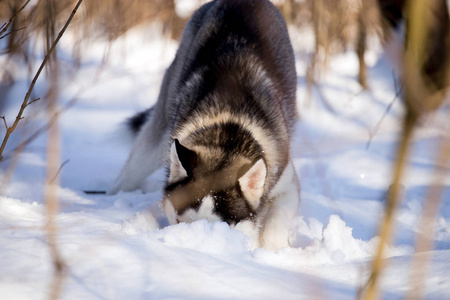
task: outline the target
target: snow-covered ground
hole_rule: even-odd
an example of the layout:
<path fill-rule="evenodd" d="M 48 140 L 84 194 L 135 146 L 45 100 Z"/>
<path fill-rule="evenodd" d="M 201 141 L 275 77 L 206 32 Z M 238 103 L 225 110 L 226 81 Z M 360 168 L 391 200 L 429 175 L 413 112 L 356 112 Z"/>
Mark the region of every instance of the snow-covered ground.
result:
<path fill-rule="evenodd" d="M 65 35 L 58 50 L 61 61 L 60 94 L 61 107 L 76 97 L 76 103 L 64 111 L 59 120 L 61 147 L 61 162 L 68 161 L 60 171 L 58 227 L 58 245 L 68 268 L 62 286 L 62 299 L 355 299 L 358 288 L 366 281 L 377 242 L 377 231 L 390 181 L 403 110 L 401 100 L 397 100 L 391 65 L 375 42 L 367 55 L 370 90 L 362 92 L 356 80 L 357 59 L 353 51 L 334 56 L 326 73 L 322 73 L 319 87 L 306 92 L 305 74 L 312 39 L 308 32 L 291 31 L 297 58 L 299 122 L 292 148 L 293 158 L 302 186 L 302 202 L 291 229 L 291 247 L 275 252 L 251 248 L 249 238 L 224 223 L 200 221 L 194 223 L 168 226 L 159 204 L 164 173 L 163 169 L 150 177 L 143 193 L 138 191 L 110 196 L 85 194 L 84 190 L 107 190 L 129 154 L 128 143 L 117 134 L 124 119 L 155 103 L 164 71 L 175 54 L 177 44 L 157 34 L 158 29 L 143 27 L 134 30 L 112 45 L 106 66 L 100 67 L 108 43 L 99 41 L 86 46 L 79 69 L 73 69 L 71 51 L 74 39 L 70 32 Z M 450 299 L 450 177 L 448 166 L 437 166 L 447 174 L 434 239 L 434 251 L 414 255 L 414 244 L 425 199 L 435 171 L 436 151 L 443 139 L 449 139 L 448 108 L 443 109 L 424 119 L 416 132 L 404 187 L 403 198 L 396 215 L 396 239 L 387 252 L 387 268 L 381 283 L 383 299 L 402 299 L 410 287 L 411 261 L 428 255 L 432 258 L 426 274 L 425 299 Z M 0 197 L 0 299 L 47 299 L 53 271 L 45 235 L 45 202 L 43 194 L 46 175 L 46 134 L 41 134 L 21 154 L 13 176 Z M 9 101 L 0 115 L 5 115 L 9 124 L 13 122 L 28 86 L 26 69 L 0 56 L 0 64 L 14 71 L 16 84 L 0 97 L 0 101 Z M 6 148 L 5 155 L 20 142 L 23 132 L 30 135 L 46 123 L 45 106 L 42 99 L 26 109 L 22 127 L 14 133 Z M 47 81 L 43 75 L 38 82 L 32 99 L 45 96 Z M 0 165 L 0 179 L 5 176 L 10 160 Z M 391 102 L 395 102 L 379 127 L 378 123 Z M 0 126 L 1 138 L 5 129 Z"/>

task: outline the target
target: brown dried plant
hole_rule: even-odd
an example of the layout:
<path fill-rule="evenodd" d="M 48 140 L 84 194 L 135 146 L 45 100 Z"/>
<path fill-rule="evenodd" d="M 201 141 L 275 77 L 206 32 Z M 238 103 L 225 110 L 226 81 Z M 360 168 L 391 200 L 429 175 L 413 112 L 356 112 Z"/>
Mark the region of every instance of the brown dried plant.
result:
<path fill-rule="evenodd" d="M 95 39 L 105 39 L 111 42 L 124 34 L 130 29 L 141 24 L 156 22 L 162 24 L 163 30 L 174 38 L 179 38 L 183 27 L 186 20 L 179 18 L 175 12 L 175 6 L 174 1 L 158 0 L 153 1 L 139 0 L 118 1 L 114 0 L 107 0 L 103 1 L 88 1 L 84 3 L 78 14 L 74 16 L 72 30 L 78 38 L 73 50 L 75 63 L 82 54 L 83 44 Z M 6 49 L 0 49 L 0 54 L 9 55 L 11 59 L 25 59 L 31 70 L 32 60 L 29 54 L 32 41 L 36 40 L 40 37 L 44 37 L 46 52 L 48 51 L 56 37 L 56 29 L 64 24 L 65 18 L 75 4 L 76 0 L 39 0 L 33 3 L 28 0 L 23 2 L 14 0 L 2 0 L 0 4 L 0 18 L 8 20 L 0 28 L 0 37 L 8 38 Z M 7 124 L 5 116 L 1 116 L 6 127 L 6 131 L 0 147 L 0 163 L 1 163 L 6 144 L 19 123 L 24 117 L 25 108 L 39 99 L 30 100 L 32 90 L 46 63 L 50 65 L 54 59 L 50 60 L 48 56 L 33 78 L 29 80 L 31 84 L 15 120 L 11 125 Z M 5 69 L 0 75 L 9 77 L 12 84 L 15 76 Z M 56 49 L 52 49 L 53 59 L 57 56 Z M 6 99 L 0 99 L 3 105 Z"/>
<path fill-rule="evenodd" d="M 311 14 L 311 22 L 315 38 L 315 48 L 312 54 L 306 77 L 309 91 L 319 80 L 321 71 L 327 67 L 329 56 L 346 51 L 353 48 L 356 52 L 358 56 L 360 69 L 359 76 L 359 81 L 364 90 L 367 88 L 366 68 L 364 57 L 366 46 L 368 36 L 373 35 L 383 36 L 382 24 L 378 4 L 376 0 L 340 0 L 336 1 L 330 0 L 312 0 L 309 7 Z"/>
<path fill-rule="evenodd" d="M 419 119 L 425 114 L 437 109 L 444 101 L 447 88 L 449 84 L 448 51 L 450 45 L 449 20 L 445 1 L 437 0 L 430 1 L 424 0 L 416 0 L 407 2 L 407 19 L 405 49 L 403 54 L 404 60 L 404 68 L 405 92 L 404 96 L 406 112 L 403 122 L 403 130 L 397 153 L 397 159 L 394 166 L 394 179 L 388 194 L 384 218 L 380 224 L 379 234 L 380 239 L 375 258 L 372 265 L 372 269 L 363 298 L 369 300 L 378 298 L 378 291 L 379 279 L 385 264 L 383 258 L 386 245 L 391 241 L 394 229 L 394 214 L 399 201 L 400 185 L 407 163 L 413 131 Z M 437 59 L 442 64 L 436 64 Z"/>
<path fill-rule="evenodd" d="M 64 263 L 58 249 L 56 240 L 57 228 L 56 230 L 55 218 L 58 208 L 56 180 L 50 180 L 58 171 L 57 166 L 59 163 L 59 154 L 57 126 L 52 126 L 49 133 L 48 152 L 48 168 L 47 172 L 49 181 L 46 186 L 45 193 L 47 215 L 47 222 L 45 227 L 47 235 L 47 240 L 55 271 L 52 285 L 50 291 L 49 299 L 58 299 L 61 291 L 64 268 Z M 31 93 L 41 73 L 48 62 L 50 62 L 56 58 L 55 50 L 56 46 L 64 34 L 81 4 L 83 0 L 78 0 L 75 7 L 56 38 L 54 38 L 55 34 L 55 15 L 53 14 L 56 2 L 54 1 L 47 1 L 46 3 L 49 10 L 49 19 L 46 23 L 47 29 L 47 45 L 46 54 L 33 79 L 14 123 L 12 126 L 8 126 L 4 117 L 3 118 L 6 129 L 6 133 L 0 149 L 0 161 L 1 163 L 2 154 L 9 137 L 13 133 L 22 117 L 24 111 L 26 107 L 38 99 L 29 102 Z M 53 61 L 50 68 L 50 75 L 52 84 L 46 97 L 49 104 L 48 109 L 49 116 L 53 116 L 56 112 L 57 86 L 58 79 L 57 66 Z M 28 3 L 27 1 L 21 9 L 21 11 Z M 3 29 L 8 30 L 8 24 Z M 17 14 L 11 20 L 17 18 Z"/>

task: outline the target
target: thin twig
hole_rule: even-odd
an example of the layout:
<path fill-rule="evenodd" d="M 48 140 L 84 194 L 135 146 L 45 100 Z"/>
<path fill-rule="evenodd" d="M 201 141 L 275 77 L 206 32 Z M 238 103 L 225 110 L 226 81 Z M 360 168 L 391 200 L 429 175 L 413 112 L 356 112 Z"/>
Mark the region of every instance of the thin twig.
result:
<path fill-rule="evenodd" d="M 3 162 L 11 158 L 12 157 L 19 151 L 38 137 L 45 132 L 54 125 L 58 117 L 64 112 L 74 105 L 78 98 L 73 98 L 72 100 L 67 103 L 64 107 L 59 110 L 51 117 L 50 118 L 49 122 L 38 129 L 23 141 L 15 148 L 5 154 L 3 158 Z"/>
<path fill-rule="evenodd" d="M 17 32 L 21 30 L 23 30 L 27 27 L 23 27 L 18 29 L 17 29 L 9 32 L 2 36 L 0 36 L 0 40 L 15 32 Z"/>
<path fill-rule="evenodd" d="M 79 100 L 83 93 L 85 93 L 91 89 L 94 85 L 97 80 L 98 79 L 94 79 L 94 82 L 92 82 L 88 85 L 81 86 L 78 91 L 71 99 L 64 104 L 64 106 L 54 113 L 49 119 L 48 123 L 43 125 L 31 134 L 25 139 L 15 148 L 5 153 L 3 157 L 3 161 L 9 160 L 13 157 L 24 148 L 42 134 L 46 132 L 50 127 L 54 125 L 57 119 L 62 114 L 71 108 Z M 30 105 L 34 101 L 40 100 L 36 99 L 27 104 Z"/>
<path fill-rule="evenodd" d="M 8 184 L 12 177 L 14 171 L 18 163 L 19 159 L 19 155 L 22 151 L 25 145 L 25 144 L 21 143 L 16 149 L 9 164 L 0 181 L 0 195 L 4 195 L 3 194 Z M 27 131 L 27 127 L 26 126 L 24 130 L 23 130 L 21 139 L 23 140 L 26 135 Z"/>
<path fill-rule="evenodd" d="M 28 106 L 35 102 L 40 100 L 42 98 L 38 98 L 36 99 L 31 101 L 26 105 Z"/>
<path fill-rule="evenodd" d="M 25 96 L 24 100 L 14 123 L 11 127 L 7 130 L 0 149 L 0 164 L 3 158 L 2 155 L 10 135 L 16 128 L 19 122 L 22 118 L 22 114 L 27 106 L 32 91 L 43 69 L 53 52 L 56 46 L 69 25 L 73 18 L 73 17 L 81 4 L 83 0 L 79 0 L 76 5 L 68 19 L 50 48 L 34 77 L 32 81 L 28 91 Z"/>
<path fill-rule="evenodd" d="M 50 117 L 50 120 L 31 134 L 25 139 L 21 142 L 20 142 L 18 146 L 11 150 L 5 153 L 3 157 L 3 161 L 9 160 L 13 157 L 24 148 L 42 134 L 46 132 L 50 127 L 54 125 L 57 118 L 76 104 L 76 103 L 82 96 L 85 93 L 95 86 L 95 84 L 98 78 L 88 84 L 80 87 L 73 97 L 68 101 L 64 105 L 64 106 L 54 113 L 54 115 Z M 30 105 L 34 101 L 40 100 L 38 99 L 32 101 L 27 105 Z M 115 77 L 111 77 L 114 79 Z M 1 188 L 0 191 L 1 194 Z"/>
<path fill-rule="evenodd" d="M 413 130 L 418 119 L 418 115 L 413 112 L 408 111 L 405 117 L 403 128 L 403 134 L 399 145 L 397 158 L 394 169 L 394 176 L 393 183 L 389 189 L 384 218 L 380 224 L 379 235 L 380 239 L 374 261 L 372 264 L 372 271 L 365 288 L 366 290 L 365 300 L 372 300 L 377 298 L 378 284 L 381 272 L 384 267 L 383 258 L 384 260 L 384 251 L 386 246 L 390 242 L 393 230 L 393 220 L 395 209 L 396 209 L 400 192 L 400 182 L 404 172 L 410 147 L 410 142 L 413 135 Z"/>
<path fill-rule="evenodd" d="M 56 180 L 63 167 L 68 163 L 71 161 L 68 159 L 64 161 L 61 165 L 57 172 L 53 178 L 53 179 L 50 180 L 49 184 L 53 184 Z"/>
<path fill-rule="evenodd" d="M 398 87 L 396 78 L 394 72 L 393 74 L 395 91 L 396 91 L 395 95 L 391 102 L 388 105 L 385 110 L 383 114 L 372 130 L 369 130 L 369 139 L 366 145 L 366 149 L 370 149 L 369 148 L 374 137 L 376 135 L 384 120 L 387 116 L 392 108 L 392 107 L 402 93 L 404 86 L 404 84 L 401 85 L 399 90 L 397 87 Z"/>
<path fill-rule="evenodd" d="M 8 126 L 6 121 L 5 116 L 1 116 L 0 118 L 3 119 L 6 130 L 8 130 L 9 127 Z"/>
<path fill-rule="evenodd" d="M 396 96 L 400 95 L 399 94 L 397 79 L 396 75 L 395 77 L 395 72 L 396 71 L 392 70 L 392 74 L 394 85 L 394 89 L 396 92 Z"/>
<path fill-rule="evenodd" d="M 328 111 L 336 115 L 337 115 L 337 111 L 336 110 L 325 95 L 324 94 L 320 85 L 319 84 L 315 84 L 315 87 L 318 94 L 322 101 L 322 103 Z"/>

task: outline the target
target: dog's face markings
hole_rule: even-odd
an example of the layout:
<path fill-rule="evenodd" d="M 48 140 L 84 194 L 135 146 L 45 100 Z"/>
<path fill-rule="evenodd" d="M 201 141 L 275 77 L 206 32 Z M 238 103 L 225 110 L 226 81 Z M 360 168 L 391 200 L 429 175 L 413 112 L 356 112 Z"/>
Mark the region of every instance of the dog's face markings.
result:
<path fill-rule="evenodd" d="M 169 173 L 163 204 L 166 213 L 171 224 L 183 222 L 191 222 L 201 219 L 206 219 L 210 221 L 225 221 L 230 224 L 235 224 L 245 219 L 251 219 L 260 204 L 260 200 L 263 196 L 265 179 L 268 171 L 262 158 L 254 162 L 244 158 L 234 159 L 232 163 L 224 163 L 222 168 L 206 169 L 205 165 L 212 165 L 203 163 L 202 155 L 185 147 L 175 140 L 171 147 Z"/>

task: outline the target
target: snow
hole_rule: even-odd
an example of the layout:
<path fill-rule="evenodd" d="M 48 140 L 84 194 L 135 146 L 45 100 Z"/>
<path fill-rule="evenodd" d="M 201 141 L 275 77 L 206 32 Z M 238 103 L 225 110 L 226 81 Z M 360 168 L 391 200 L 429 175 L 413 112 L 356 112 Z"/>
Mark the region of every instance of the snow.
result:
<path fill-rule="evenodd" d="M 352 299 L 367 278 L 378 241 L 377 231 L 390 181 L 403 111 L 401 100 L 394 100 L 396 94 L 391 65 L 377 44 L 368 53 L 370 91 L 362 91 L 357 82 L 357 61 L 354 53 L 348 52 L 333 57 L 327 70 L 321 72 L 320 88 L 313 88 L 308 96 L 305 80 L 306 68 L 312 41 L 310 32 L 292 30 L 293 42 L 297 57 L 299 119 L 292 148 L 293 160 L 302 185 L 301 206 L 291 226 L 290 247 L 274 252 L 259 248 L 252 250 L 252 238 L 225 223 L 200 221 L 169 226 L 159 203 L 165 170 L 160 170 L 149 178 L 144 190 L 110 196 L 85 194 L 84 190 L 107 190 L 128 156 L 129 147 L 117 133 L 127 117 L 152 105 L 156 100 L 164 71 L 175 54 L 176 44 L 161 36 L 157 27 L 138 27 L 110 46 L 107 64 L 100 66 L 109 43 L 100 41 L 87 45 L 79 69 L 75 70 L 65 63 L 61 81 L 60 102 L 62 107 L 76 97 L 74 105 L 64 110 L 59 121 L 61 144 L 61 162 L 69 161 L 61 168 L 59 194 L 60 210 L 56 217 L 58 228 L 58 245 L 68 269 L 62 284 L 61 299 Z M 416 132 L 406 177 L 403 182 L 403 200 L 396 215 L 396 237 L 386 254 L 387 269 L 382 278 L 383 299 L 401 299 L 410 287 L 411 261 L 426 256 L 432 257 L 425 278 L 425 299 L 450 299 L 450 203 L 450 179 L 448 168 L 434 162 L 441 140 L 448 139 L 448 104 L 425 119 Z M 20 154 L 12 179 L 0 195 L 0 290 L 2 299 L 44 299 L 48 297 L 53 271 L 44 228 L 46 222 L 44 188 L 46 173 L 46 134 L 41 134 Z M 414 254 L 414 245 L 427 191 L 434 184 L 432 180 L 436 166 L 446 173 L 434 240 L 434 251 Z M 5 155 L 21 142 L 21 132 L 31 133 L 45 124 L 44 104 L 42 100 L 26 110 L 25 120 L 9 141 Z M 13 72 L 17 83 L 3 98 L 9 101 L 3 111 L 11 124 L 26 90 L 27 75 L 24 71 Z M 61 60 L 72 61 L 71 51 L 75 36 L 67 32 L 58 50 Z M 34 95 L 45 96 L 47 80 L 41 77 Z M 373 137 L 372 131 L 392 101 L 393 105 Z M 5 177 L 10 160 L 0 165 L 0 179 Z M 180 10 L 190 9 L 184 1 L 179 1 Z M 3 66 L 7 58 L 0 55 L 0 62 Z"/>

